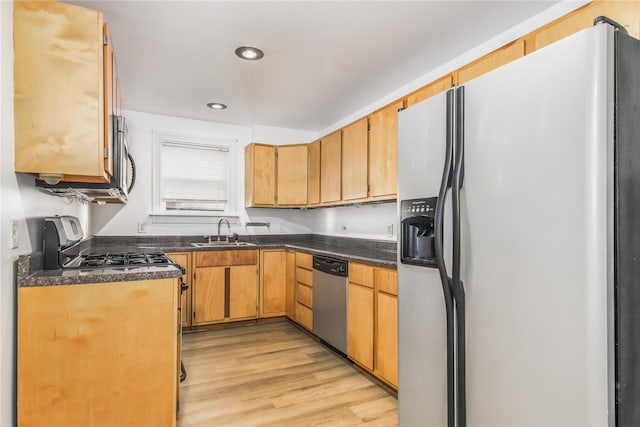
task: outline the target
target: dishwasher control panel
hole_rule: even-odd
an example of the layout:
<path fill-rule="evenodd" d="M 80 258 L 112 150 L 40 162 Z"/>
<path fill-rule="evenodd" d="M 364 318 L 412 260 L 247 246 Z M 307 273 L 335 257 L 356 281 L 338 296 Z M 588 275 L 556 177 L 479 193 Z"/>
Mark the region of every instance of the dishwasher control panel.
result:
<path fill-rule="evenodd" d="M 333 258 L 321 256 L 313 256 L 313 269 L 327 273 L 333 275 L 344 277 L 348 277 L 348 261 L 341 260 Z"/>

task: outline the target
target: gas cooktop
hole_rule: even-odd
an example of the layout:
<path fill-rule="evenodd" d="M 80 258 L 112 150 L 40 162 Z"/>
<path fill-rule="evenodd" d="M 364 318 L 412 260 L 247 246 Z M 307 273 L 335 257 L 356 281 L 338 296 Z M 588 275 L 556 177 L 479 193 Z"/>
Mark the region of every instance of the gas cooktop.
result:
<path fill-rule="evenodd" d="M 120 252 L 118 253 L 92 253 L 79 255 L 66 264 L 63 268 L 104 268 L 127 267 L 140 267 L 151 266 L 174 265 L 173 261 L 161 252 L 153 252 L 149 253 L 139 252 L 132 253 L 126 252 Z"/>

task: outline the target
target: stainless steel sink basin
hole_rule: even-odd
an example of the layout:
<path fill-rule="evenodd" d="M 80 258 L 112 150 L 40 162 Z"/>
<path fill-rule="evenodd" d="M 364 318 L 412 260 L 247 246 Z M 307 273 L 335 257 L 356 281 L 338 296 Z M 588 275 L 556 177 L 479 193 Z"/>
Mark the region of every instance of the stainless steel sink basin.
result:
<path fill-rule="evenodd" d="M 211 242 L 195 242 L 191 243 L 192 246 L 200 248 L 205 247 L 214 247 L 227 246 L 231 247 L 236 246 L 255 246 L 255 243 L 243 242 L 237 242 L 217 241 L 213 241 Z"/>

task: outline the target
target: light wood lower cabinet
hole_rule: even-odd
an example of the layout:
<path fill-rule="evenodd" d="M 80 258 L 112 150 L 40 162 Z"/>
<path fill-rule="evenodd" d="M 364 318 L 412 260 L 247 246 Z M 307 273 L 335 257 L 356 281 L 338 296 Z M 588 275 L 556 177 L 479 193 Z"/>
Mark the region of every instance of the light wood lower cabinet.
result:
<path fill-rule="evenodd" d="M 364 368 L 394 387 L 398 386 L 397 375 L 397 274 L 396 270 L 382 268 L 351 262 L 349 266 L 348 307 L 348 321 L 347 328 L 348 344 L 347 351 L 348 357 Z"/>
<path fill-rule="evenodd" d="M 195 267 L 192 294 L 192 325 L 197 326 L 221 322 L 254 318 L 258 317 L 258 271 L 257 267 L 258 255 L 258 250 L 233 250 L 231 251 L 210 251 L 194 253 L 194 261 Z"/>
<path fill-rule="evenodd" d="M 260 317 L 282 316 L 286 314 L 287 266 L 287 254 L 286 250 L 278 249 L 280 250 L 260 250 Z"/>
<path fill-rule="evenodd" d="M 124 282 L 18 288 L 17 426 L 122 426 L 129 425 L 176 426 L 176 416 L 177 331 L 178 282 L 175 278 Z"/>
<path fill-rule="evenodd" d="M 313 275 L 312 271 L 313 265 L 313 259 L 312 255 L 299 252 L 295 252 L 295 273 L 294 296 L 294 315 L 291 319 L 311 331 L 313 330 Z"/>

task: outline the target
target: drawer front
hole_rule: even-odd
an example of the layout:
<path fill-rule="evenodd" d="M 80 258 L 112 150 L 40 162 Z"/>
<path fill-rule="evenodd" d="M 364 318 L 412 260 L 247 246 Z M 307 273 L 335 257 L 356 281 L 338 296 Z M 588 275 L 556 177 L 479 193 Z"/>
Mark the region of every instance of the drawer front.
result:
<path fill-rule="evenodd" d="M 374 288 L 374 282 L 373 273 L 374 269 L 372 266 L 351 262 L 350 261 L 348 274 L 350 282 L 356 283 L 370 288 Z"/>
<path fill-rule="evenodd" d="M 297 266 L 296 271 L 296 281 L 312 287 L 313 285 L 313 272 L 310 270 L 303 269 Z"/>
<path fill-rule="evenodd" d="M 296 264 L 298 267 L 302 267 L 306 268 L 310 270 L 313 268 L 313 256 L 309 254 L 304 253 L 296 252 Z"/>
<path fill-rule="evenodd" d="M 376 288 L 380 291 L 393 295 L 398 295 L 397 275 L 397 271 L 395 270 L 379 268 L 376 268 L 374 276 L 375 284 Z"/>
<path fill-rule="evenodd" d="M 310 308 L 313 308 L 313 289 L 300 283 L 296 283 L 296 301 Z"/>
<path fill-rule="evenodd" d="M 297 322 L 306 328 L 312 331 L 313 329 L 313 311 L 310 309 L 299 303 L 296 303 L 295 314 L 295 318 Z"/>
<path fill-rule="evenodd" d="M 196 267 L 211 266 L 247 265 L 257 264 L 258 255 L 258 250 L 223 250 L 219 251 L 212 251 L 196 252 Z"/>

